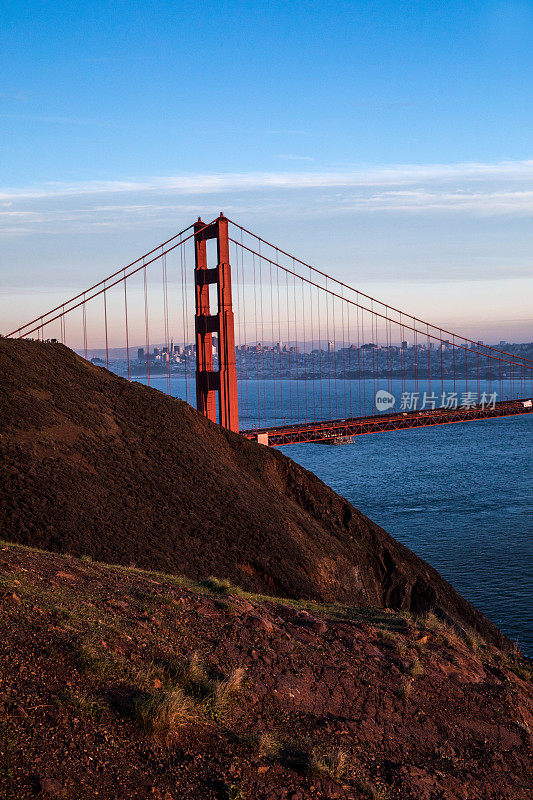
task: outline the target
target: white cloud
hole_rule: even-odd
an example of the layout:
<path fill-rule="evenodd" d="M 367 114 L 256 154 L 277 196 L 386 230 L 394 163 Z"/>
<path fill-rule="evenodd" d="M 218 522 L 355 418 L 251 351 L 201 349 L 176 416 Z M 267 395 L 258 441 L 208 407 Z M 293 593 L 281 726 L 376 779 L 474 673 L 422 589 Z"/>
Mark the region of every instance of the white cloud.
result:
<path fill-rule="evenodd" d="M 94 195 L 135 194 L 184 194 L 188 195 L 211 194 L 221 192 L 304 189 L 356 188 L 388 186 L 403 186 L 421 184 L 447 184 L 451 182 L 533 182 L 533 160 L 499 162 L 494 164 L 474 163 L 415 165 L 398 165 L 378 167 L 365 167 L 340 171 L 220 173 L 144 178 L 139 180 L 93 181 L 70 183 L 50 182 L 33 187 L 7 188 L 0 190 L 0 201 L 11 200 L 30 200 Z"/>
<path fill-rule="evenodd" d="M 368 197 L 352 197 L 345 200 L 343 211 L 364 210 L 406 212 L 456 211 L 469 212 L 484 215 L 518 213 L 533 214 L 533 189 L 521 191 L 504 191 L 470 192 L 462 190 L 452 191 L 432 191 L 422 190 L 381 192 Z"/>

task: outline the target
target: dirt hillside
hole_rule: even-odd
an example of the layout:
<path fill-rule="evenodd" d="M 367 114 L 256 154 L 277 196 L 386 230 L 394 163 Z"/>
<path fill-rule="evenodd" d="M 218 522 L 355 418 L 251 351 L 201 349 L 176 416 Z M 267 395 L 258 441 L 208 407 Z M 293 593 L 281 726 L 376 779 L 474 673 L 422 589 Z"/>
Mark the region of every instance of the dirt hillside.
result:
<path fill-rule="evenodd" d="M 29 800 L 33 797 L 78 800 L 424 800 L 527 800 L 531 797 L 533 705 L 531 664 L 514 653 L 505 653 L 473 636 L 462 637 L 430 615 L 422 619 L 411 614 L 328 606 L 245 594 L 222 582 L 203 587 L 183 579 L 0 544 L 0 796 L 5 800 Z"/>
<path fill-rule="evenodd" d="M 185 403 L 119 377 L 89 363 L 62 345 L 0 339 L 0 537 L 14 542 L 103 561 L 179 573 L 198 580 L 213 575 L 229 579 L 248 590 L 289 597 L 405 610 L 420 614 L 430 610 L 465 627 L 472 627 L 493 643 L 506 644 L 501 634 L 483 615 L 462 599 L 440 575 L 315 477 L 277 451 L 247 441 L 208 422 Z"/>

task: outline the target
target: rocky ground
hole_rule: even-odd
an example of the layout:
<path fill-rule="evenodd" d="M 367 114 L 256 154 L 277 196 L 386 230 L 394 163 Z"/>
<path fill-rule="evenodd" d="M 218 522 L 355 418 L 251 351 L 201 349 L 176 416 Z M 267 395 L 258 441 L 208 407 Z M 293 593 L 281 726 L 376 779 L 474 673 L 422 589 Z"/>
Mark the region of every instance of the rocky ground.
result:
<path fill-rule="evenodd" d="M 174 576 L 102 564 L 5 543 L 0 546 L 1 657 L 0 666 L 0 796 L 9 800 L 40 797 L 182 800 L 258 800 L 324 798 L 366 798 L 398 800 L 524 800 L 531 797 L 533 702 L 530 661 L 426 615 L 306 603 L 244 593 L 225 581 L 209 580 L 203 585 Z"/>

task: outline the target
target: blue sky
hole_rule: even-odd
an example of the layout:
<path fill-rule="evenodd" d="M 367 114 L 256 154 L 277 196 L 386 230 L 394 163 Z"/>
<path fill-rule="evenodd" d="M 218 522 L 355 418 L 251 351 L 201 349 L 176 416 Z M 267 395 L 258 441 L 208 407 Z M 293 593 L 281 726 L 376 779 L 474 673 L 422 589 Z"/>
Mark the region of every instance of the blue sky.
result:
<path fill-rule="evenodd" d="M 102 2 L 81 5 L 59 2 L 2 3 L 0 101 L 0 187 L 1 329 L 26 317 L 29 288 L 46 288 L 59 298 L 128 262 L 201 213 L 207 217 L 221 209 L 312 262 L 415 313 L 437 314 L 439 323 L 487 338 L 531 338 L 533 179 L 532 127 L 533 117 L 533 0 L 469 2 L 289 2 Z"/>

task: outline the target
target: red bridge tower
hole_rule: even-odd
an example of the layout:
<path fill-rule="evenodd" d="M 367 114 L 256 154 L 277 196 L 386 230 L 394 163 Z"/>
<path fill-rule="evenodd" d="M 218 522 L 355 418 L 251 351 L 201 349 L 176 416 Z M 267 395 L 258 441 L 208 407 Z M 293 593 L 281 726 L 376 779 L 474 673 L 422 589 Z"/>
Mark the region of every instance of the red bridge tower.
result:
<path fill-rule="evenodd" d="M 195 321 L 196 343 L 196 385 L 197 409 L 212 421 L 217 422 L 215 392 L 219 392 L 219 424 L 238 433 L 239 427 L 237 378 L 235 359 L 234 317 L 232 307 L 231 270 L 229 259 L 228 219 L 221 214 L 217 220 L 206 226 L 199 217 L 195 227 L 195 288 L 196 310 Z M 207 239 L 217 239 L 217 265 L 212 268 L 207 267 Z M 211 284 L 217 284 L 218 310 L 216 314 L 210 314 L 209 288 Z M 212 333 L 218 335 L 218 371 L 213 369 Z"/>

